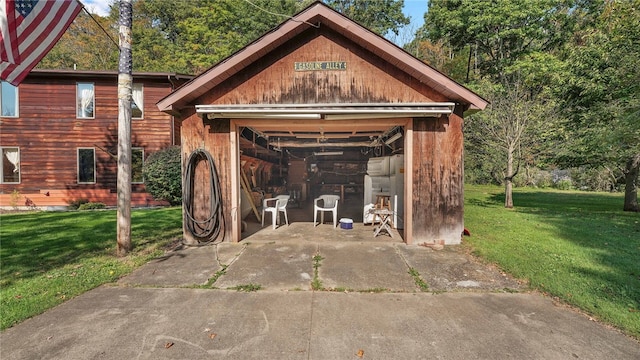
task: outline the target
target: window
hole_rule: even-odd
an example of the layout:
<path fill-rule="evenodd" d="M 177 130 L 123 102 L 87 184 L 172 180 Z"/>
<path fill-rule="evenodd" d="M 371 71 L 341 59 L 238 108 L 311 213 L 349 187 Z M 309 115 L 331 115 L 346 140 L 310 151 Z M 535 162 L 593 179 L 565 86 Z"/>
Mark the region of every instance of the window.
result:
<path fill-rule="evenodd" d="M 95 172 L 96 167 L 95 158 L 95 148 L 78 148 L 77 159 L 78 157 L 78 183 L 96 183 Z"/>
<path fill-rule="evenodd" d="M 143 84 L 133 84 L 132 91 L 132 119 L 142 119 L 144 114 L 143 109 L 144 109 L 143 92 Z"/>
<path fill-rule="evenodd" d="M 77 110 L 77 118 L 94 118 L 94 105 L 95 101 L 94 100 L 95 96 L 94 91 L 94 83 L 77 83 L 77 102 L 76 106 Z"/>
<path fill-rule="evenodd" d="M 132 183 L 137 184 L 144 183 L 143 173 L 144 155 L 144 148 L 132 148 L 131 165 L 132 179 Z"/>
<path fill-rule="evenodd" d="M 0 115 L 4 117 L 18 117 L 19 115 L 18 111 L 19 107 L 18 94 L 18 88 L 14 86 L 7 82 L 1 81 L 0 98 Z"/>
<path fill-rule="evenodd" d="M 18 147 L 1 147 L 2 157 L 2 167 L 0 172 L 1 176 L 1 183 L 20 183 L 20 155 Z"/>

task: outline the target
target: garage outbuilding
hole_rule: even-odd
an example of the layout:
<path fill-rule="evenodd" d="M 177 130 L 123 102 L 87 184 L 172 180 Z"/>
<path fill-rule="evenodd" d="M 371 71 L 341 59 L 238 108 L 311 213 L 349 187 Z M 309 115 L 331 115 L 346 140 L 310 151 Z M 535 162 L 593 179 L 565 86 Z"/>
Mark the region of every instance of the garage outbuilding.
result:
<path fill-rule="evenodd" d="M 487 101 L 390 42 L 317 1 L 268 33 L 212 67 L 158 102 L 158 108 L 181 119 L 183 170 L 190 175 L 184 179 L 188 191 L 185 200 L 185 240 L 192 243 L 212 235 L 230 241 L 242 241 L 242 220 L 259 210 L 262 199 L 280 194 L 290 194 L 291 208 L 309 206 L 318 194 L 340 194 L 342 203 L 360 208 L 360 217 L 352 220 L 367 222 L 366 206 L 385 206 L 394 211 L 394 224 L 407 244 L 459 243 L 463 229 L 463 118 L 470 113 L 484 109 Z M 217 231 L 200 236 L 189 226 L 206 227 L 216 213 L 220 216 L 215 225 Z M 193 161 L 194 154 L 206 153 L 208 161 Z M 315 228 L 309 211 L 309 232 Z"/>

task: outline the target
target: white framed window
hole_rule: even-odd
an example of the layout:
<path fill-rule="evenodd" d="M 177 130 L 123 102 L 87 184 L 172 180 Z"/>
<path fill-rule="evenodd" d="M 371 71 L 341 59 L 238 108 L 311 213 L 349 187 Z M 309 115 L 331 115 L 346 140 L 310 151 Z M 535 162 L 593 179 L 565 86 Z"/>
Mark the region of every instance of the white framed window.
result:
<path fill-rule="evenodd" d="M 77 148 L 77 177 L 78 183 L 83 184 L 91 184 L 96 182 L 96 167 L 95 148 Z"/>
<path fill-rule="evenodd" d="M 132 119 L 143 119 L 144 115 L 144 100 L 143 85 L 134 83 L 132 87 L 132 101 L 131 105 L 132 109 Z"/>
<path fill-rule="evenodd" d="M 3 117 L 19 117 L 19 102 L 18 87 L 14 86 L 7 82 L 2 81 L 0 91 L 0 115 Z"/>
<path fill-rule="evenodd" d="M 2 166 L 0 170 L 0 176 L 1 183 L 16 184 L 20 183 L 21 180 L 20 175 L 20 151 L 18 147 L 0 147 L 2 155 Z"/>
<path fill-rule="evenodd" d="M 77 83 L 76 100 L 77 118 L 86 119 L 91 119 L 95 118 L 95 111 L 94 107 L 95 103 L 94 83 L 81 83 Z"/>
<path fill-rule="evenodd" d="M 144 148 L 138 148 L 134 147 L 132 150 L 131 162 L 132 184 L 140 184 L 144 183 L 143 171 L 144 159 Z"/>

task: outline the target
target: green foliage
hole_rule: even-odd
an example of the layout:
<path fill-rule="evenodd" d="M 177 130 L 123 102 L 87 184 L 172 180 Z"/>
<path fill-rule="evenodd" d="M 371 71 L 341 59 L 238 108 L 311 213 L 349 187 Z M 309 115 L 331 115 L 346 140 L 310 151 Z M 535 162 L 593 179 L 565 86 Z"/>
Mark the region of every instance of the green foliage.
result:
<path fill-rule="evenodd" d="M 4 329 L 98 286 L 115 281 L 149 260 L 162 254 L 163 248 L 182 233 L 181 208 L 164 208 L 149 210 L 132 210 L 132 238 L 135 248 L 126 258 L 116 258 L 116 215 L 114 210 L 94 212 L 38 212 L 7 214 L 0 215 L 2 245 L 0 249 L 2 264 L 0 271 L 0 328 Z"/>
<path fill-rule="evenodd" d="M 117 70 L 118 58 L 118 46 L 104 32 L 99 25 L 95 23 L 97 21 L 109 34 L 114 39 L 118 39 L 117 28 L 113 20 L 105 17 L 94 15 L 95 21 L 84 12 L 81 11 L 62 37 L 38 65 L 39 68 L 48 69 L 106 70 Z"/>
<path fill-rule="evenodd" d="M 313 258 L 314 277 L 311 283 L 311 288 L 316 291 L 322 290 L 323 286 L 322 282 L 319 277 L 319 267 L 321 266 L 321 262 L 324 258 L 319 254 L 316 254 Z"/>
<path fill-rule="evenodd" d="M 250 43 L 310 4 L 314 0 L 254 0 L 250 2 L 235 0 L 181 0 L 173 1 L 151 0 L 138 0 L 133 2 L 132 47 L 134 62 L 134 71 L 161 72 L 172 72 L 198 74 Z M 39 66 L 43 68 L 66 69 L 78 68 L 88 70 L 111 70 L 117 68 L 118 56 L 118 47 L 88 15 L 81 13 L 60 41 L 43 60 Z M 374 31 L 382 35 L 392 32 L 397 35 L 401 27 L 409 23 L 409 19 L 402 12 L 403 1 L 393 0 L 364 1 L 358 0 L 327 0 L 326 3 Z M 118 38 L 117 27 L 119 6 L 115 2 L 108 17 L 93 15 L 114 40 Z"/>
<path fill-rule="evenodd" d="M 410 19 L 403 14 L 402 9 L 404 2 L 403 0 L 378 0 L 374 1 L 364 0 L 325 0 L 326 4 L 334 9 L 376 33 L 383 36 L 391 31 L 397 35 L 401 26 L 409 24 Z"/>
<path fill-rule="evenodd" d="M 68 204 L 68 209 L 71 210 L 77 210 L 83 205 L 89 203 L 89 200 L 84 198 L 80 199 L 78 199 L 69 201 Z"/>
<path fill-rule="evenodd" d="M 486 186 L 465 186 L 465 226 L 474 236 L 464 238 L 465 242 L 480 256 L 499 265 L 502 269 L 529 283 L 531 287 L 582 309 L 594 317 L 611 324 L 636 337 L 640 337 L 640 264 L 637 260 L 637 254 L 640 247 L 640 223 L 637 214 L 618 211 L 622 195 L 618 194 L 549 190 L 516 189 L 513 194 L 516 207 L 510 210 L 503 208 L 504 194 L 501 188 Z"/>
<path fill-rule="evenodd" d="M 555 188 L 559 189 L 560 190 L 569 190 L 573 188 L 572 183 L 572 181 L 568 179 L 564 179 L 555 183 Z"/>
<path fill-rule="evenodd" d="M 98 202 L 88 202 L 81 204 L 78 208 L 78 210 L 89 210 L 102 209 L 106 208 L 106 205 L 104 203 Z"/>
<path fill-rule="evenodd" d="M 556 161 L 565 166 L 587 166 L 596 168 L 604 166 L 617 170 L 618 175 L 626 177 L 626 195 L 624 208 L 630 210 L 638 210 L 637 195 L 637 184 L 640 167 L 640 71 L 640 0 L 606 2 L 603 9 L 592 19 L 582 31 L 576 33 L 572 46 L 567 49 L 568 74 L 557 87 L 559 95 L 569 113 L 562 127 L 568 130 L 564 137 L 564 147 L 557 152 Z"/>
<path fill-rule="evenodd" d="M 569 7 L 564 0 L 543 0 L 537 1 L 517 0 L 430 0 L 428 11 L 425 15 L 425 24 L 418 34 L 419 38 L 433 41 L 444 40 L 456 51 L 472 46 L 477 54 L 474 61 L 481 75 L 488 75 L 497 80 L 501 80 L 510 73 L 508 69 L 532 54 L 547 51 L 555 48 L 564 41 L 570 24 Z"/>
<path fill-rule="evenodd" d="M 461 83 L 468 82 L 467 75 L 467 69 L 469 53 L 470 49 L 468 47 L 456 52 L 453 51 L 451 47 L 446 45 L 444 40 L 433 41 L 417 37 L 406 44 L 403 48 L 414 56 L 442 72 L 456 81 Z"/>
<path fill-rule="evenodd" d="M 542 94 L 533 95 L 522 79 L 518 79 L 513 82 L 497 84 L 489 81 L 479 82 L 475 88 L 484 94 L 491 103 L 490 107 L 465 119 L 464 129 L 465 133 L 465 161 L 466 183 L 502 184 L 507 177 L 512 177 L 524 168 L 538 167 L 536 160 L 539 154 L 545 152 L 550 143 L 543 140 L 554 135 L 548 131 L 548 122 L 554 120 L 555 101 Z"/>
<path fill-rule="evenodd" d="M 570 175 L 576 189 L 594 191 L 619 191 L 618 180 L 615 175 L 611 170 L 605 167 L 581 167 L 577 168 L 571 169 L 571 175 Z"/>
<path fill-rule="evenodd" d="M 230 288 L 239 292 L 255 292 L 262 289 L 262 285 L 250 283 L 245 285 L 240 285 Z"/>
<path fill-rule="evenodd" d="M 155 199 L 168 201 L 172 205 L 180 205 L 182 202 L 182 188 L 181 165 L 181 151 L 179 146 L 172 146 L 159 151 L 150 155 L 145 162 L 143 168 L 143 173 L 145 180 L 145 185 L 146 189 Z"/>
<path fill-rule="evenodd" d="M 198 74 L 256 39 L 306 6 L 310 1 L 286 0 L 254 0 L 250 3 L 236 0 L 203 0 L 193 1 L 189 0 L 167 1 L 139 0 L 134 3 L 133 44 L 134 68 L 139 71 L 166 71 Z"/>
<path fill-rule="evenodd" d="M 412 277 L 413 278 L 416 285 L 422 291 L 428 291 L 429 287 L 427 283 L 423 280 L 418 271 L 413 268 L 409 268 L 408 272 Z"/>

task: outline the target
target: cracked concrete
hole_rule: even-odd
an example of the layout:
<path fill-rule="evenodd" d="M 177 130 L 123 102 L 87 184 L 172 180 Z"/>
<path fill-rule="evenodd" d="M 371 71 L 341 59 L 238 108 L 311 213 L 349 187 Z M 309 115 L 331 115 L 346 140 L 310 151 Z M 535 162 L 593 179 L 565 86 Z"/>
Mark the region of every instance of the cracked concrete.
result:
<path fill-rule="evenodd" d="M 149 263 L 115 284 L 100 287 L 0 333 L 0 348 L 3 359 L 228 359 L 347 359 L 351 358 L 386 359 L 640 359 L 640 343 L 567 307 L 557 305 L 550 299 L 539 294 L 527 292 L 525 287 L 493 267 L 482 264 L 466 253 L 462 247 L 446 247 L 442 251 L 390 241 L 319 241 L 300 239 L 254 240 L 240 244 L 224 243 L 215 246 L 179 249 Z M 311 291 L 314 273 L 313 256 L 320 254 L 318 277 L 326 291 Z M 260 284 L 261 291 L 242 292 L 229 289 L 246 284 Z M 413 269 L 430 287 L 424 293 L 408 270 Z"/>

